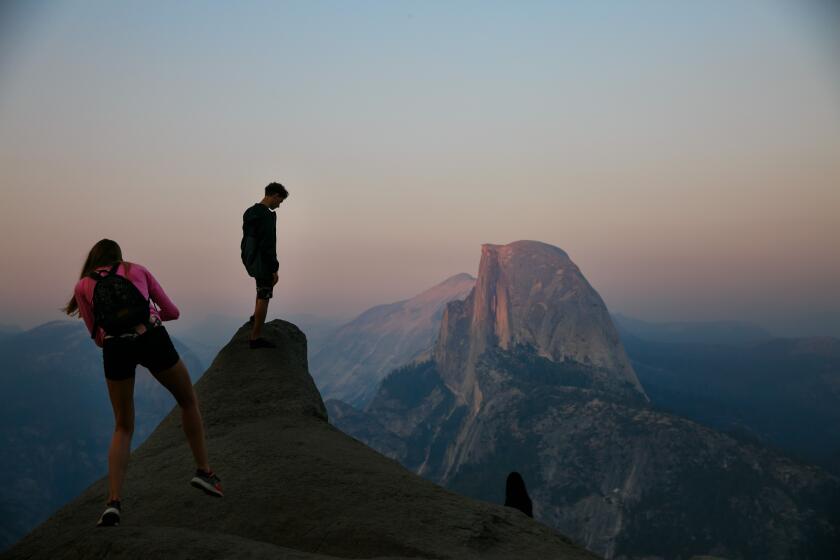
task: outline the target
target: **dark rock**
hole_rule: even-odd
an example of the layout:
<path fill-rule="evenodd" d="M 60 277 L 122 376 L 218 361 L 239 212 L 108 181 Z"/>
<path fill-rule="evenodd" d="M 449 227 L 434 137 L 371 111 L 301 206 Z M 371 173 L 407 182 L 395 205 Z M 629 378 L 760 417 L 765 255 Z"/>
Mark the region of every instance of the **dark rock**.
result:
<path fill-rule="evenodd" d="M 518 509 L 530 517 L 533 517 L 532 502 L 528 494 L 525 483 L 520 473 L 514 471 L 509 474 L 506 481 L 505 496 L 505 506 Z"/>
<path fill-rule="evenodd" d="M 123 498 L 123 525 L 114 529 L 94 528 L 106 496 L 106 480 L 100 480 L 12 548 L 3 558 L 241 558 L 485 558 L 594 558 L 591 554 L 571 544 L 567 538 L 513 510 L 459 496 L 417 476 L 337 430 L 326 421 L 326 409 L 307 370 L 305 337 L 293 324 L 275 320 L 265 326 L 265 336 L 277 344 L 277 349 L 248 350 L 248 327 L 241 328 L 196 386 L 207 429 L 211 464 L 220 475 L 227 495 L 221 499 L 208 498 L 188 485 L 194 465 L 179 425 L 180 413 L 175 409 L 131 457 Z"/>

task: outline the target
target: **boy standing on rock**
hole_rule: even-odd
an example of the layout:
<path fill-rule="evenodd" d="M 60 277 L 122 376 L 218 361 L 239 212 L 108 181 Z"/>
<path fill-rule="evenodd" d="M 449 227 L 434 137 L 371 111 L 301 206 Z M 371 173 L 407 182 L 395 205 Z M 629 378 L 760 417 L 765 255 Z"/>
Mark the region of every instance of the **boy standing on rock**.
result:
<path fill-rule="evenodd" d="M 273 295 L 273 287 L 278 281 L 278 272 L 279 265 L 276 254 L 276 210 L 289 194 L 283 185 L 273 182 L 265 187 L 264 198 L 258 203 L 246 210 L 243 216 L 243 237 L 241 243 L 241 258 L 249 275 L 256 280 L 256 299 L 254 315 L 250 318 L 253 325 L 249 342 L 250 349 L 265 348 L 274 348 L 275 344 L 261 337 L 262 329 L 266 318 L 269 300 Z"/>

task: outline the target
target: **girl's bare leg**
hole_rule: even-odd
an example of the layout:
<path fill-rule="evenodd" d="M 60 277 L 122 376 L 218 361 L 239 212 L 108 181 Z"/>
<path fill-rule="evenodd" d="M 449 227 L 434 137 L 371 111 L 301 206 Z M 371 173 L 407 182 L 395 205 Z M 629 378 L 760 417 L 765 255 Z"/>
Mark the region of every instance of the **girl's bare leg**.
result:
<path fill-rule="evenodd" d="M 108 455 L 109 481 L 109 500 L 120 500 L 121 491 L 127 468 L 130 452 L 130 448 L 134 427 L 134 404 L 133 400 L 134 386 L 134 377 L 117 381 L 106 379 L 110 398 L 115 418 L 115 427 Z"/>
<path fill-rule="evenodd" d="M 204 430 L 198 402 L 195 392 L 186 367 L 181 359 L 173 367 L 154 374 L 155 378 L 170 391 L 181 409 L 183 429 L 195 459 L 197 467 L 205 471 L 210 471 L 207 453 Z"/>

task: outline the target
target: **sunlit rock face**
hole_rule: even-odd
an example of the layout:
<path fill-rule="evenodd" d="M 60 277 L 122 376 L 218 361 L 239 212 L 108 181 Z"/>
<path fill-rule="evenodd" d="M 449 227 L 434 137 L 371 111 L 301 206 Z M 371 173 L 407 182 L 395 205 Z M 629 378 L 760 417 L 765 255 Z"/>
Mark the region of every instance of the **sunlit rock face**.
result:
<path fill-rule="evenodd" d="M 480 358 L 488 349 L 497 348 L 507 351 L 520 347 L 528 348 L 536 355 L 557 362 L 572 361 L 593 367 L 594 379 L 603 390 L 647 398 L 627 357 L 603 300 L 564 251 L 556 247 L 536 241 L 519 241 L 505 245 L 483 244 L 478 277 L 475 288 L 464 301 L 450 302 L 446 307 L 434 354 L 441 375 L 447 386 L 462 400 L 476 406 L 480 403 L 482 391 L 476 383 L 475 368 Z"/>

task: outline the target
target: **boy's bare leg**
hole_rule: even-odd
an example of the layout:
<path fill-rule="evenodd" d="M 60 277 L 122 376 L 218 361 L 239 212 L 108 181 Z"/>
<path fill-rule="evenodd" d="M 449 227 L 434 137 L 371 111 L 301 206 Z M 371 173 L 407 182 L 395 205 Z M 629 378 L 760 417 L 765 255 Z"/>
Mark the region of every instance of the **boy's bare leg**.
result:
<path fill-rule="evenodd" d="M 262 328 L 266 319 L 269 301 L 268 299 L 261 299 L 257 298 L 255 304 L 254 319 L 250 339 L 255 340 L 261 336 Z"/>

